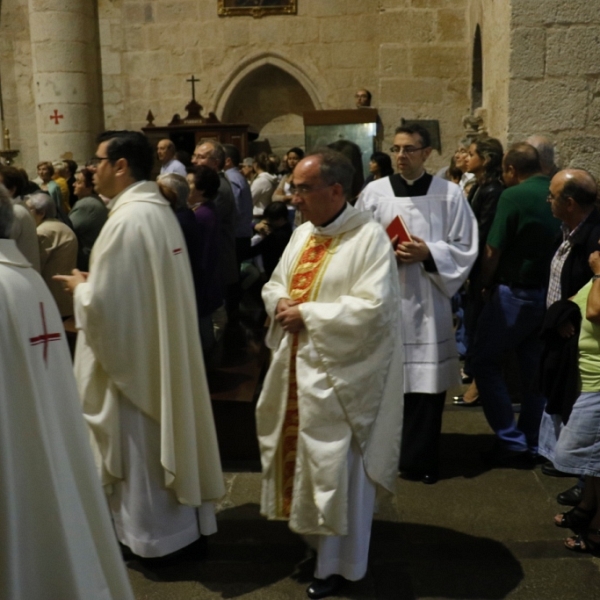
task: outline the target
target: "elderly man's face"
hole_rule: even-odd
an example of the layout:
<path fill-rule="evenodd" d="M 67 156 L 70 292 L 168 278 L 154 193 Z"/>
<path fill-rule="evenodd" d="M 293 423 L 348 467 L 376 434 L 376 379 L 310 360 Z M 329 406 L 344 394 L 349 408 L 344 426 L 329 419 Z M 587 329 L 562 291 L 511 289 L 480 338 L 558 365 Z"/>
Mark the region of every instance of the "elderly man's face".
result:
<path fill-rule="evenodd" d="M 157 146 L 157 155 L 160 162 L 164 164 L 171 160 L 174 156 L 175 153 L 173 144 L 168 140 L 161 140 Z"/>
<path fill-rule="evenodd" d="M 216 160 L 212 155 L 213 149 L 213 145 L 206 143 L 197 146 L 192 158 L 192 163 L 197 166 L 204 165 L 218 172 L 218 164 Z"/>
<path fill-rule="evenodd" d="M 321 178 L 320 171 L 319 159 L 315 157 L 309 157 L 302 160 L 296 165 L 292 177 L 292 188 L 290 192 L 292 196 L 292 204 L 301 212 L 305 219 L 310 221 L 315 225 L 319 226 L 331 219 L 341 208 L 343 204 L 343 194 L 340 184 L 327 185 Z"/>
<path fill-rule="evenodd" d="M 548 201 L 550 202 L 552 213 L 554 217 L 563 221 L 568 217 L 568 205 L 569 201 L 562 194 L 566 180 L 563 173 L 558 172 L 551 181 L 549 189 Z"/>

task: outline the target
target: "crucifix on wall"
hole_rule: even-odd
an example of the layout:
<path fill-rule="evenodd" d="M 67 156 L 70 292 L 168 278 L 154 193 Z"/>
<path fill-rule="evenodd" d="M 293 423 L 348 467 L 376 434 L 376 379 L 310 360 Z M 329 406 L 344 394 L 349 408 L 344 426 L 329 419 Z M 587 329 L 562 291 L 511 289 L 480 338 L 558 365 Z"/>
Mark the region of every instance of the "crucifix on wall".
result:
<path fill-rule="evenodd" d="M 196 100 L 195 95 L 195 83 L 199 82 L 200 80 L 194 77 L 196 76 L 192 75 L 191 78 L 186 80 L 186 82 L 191 83 L 192 89 L 192 100 L 194 101 Z"/>

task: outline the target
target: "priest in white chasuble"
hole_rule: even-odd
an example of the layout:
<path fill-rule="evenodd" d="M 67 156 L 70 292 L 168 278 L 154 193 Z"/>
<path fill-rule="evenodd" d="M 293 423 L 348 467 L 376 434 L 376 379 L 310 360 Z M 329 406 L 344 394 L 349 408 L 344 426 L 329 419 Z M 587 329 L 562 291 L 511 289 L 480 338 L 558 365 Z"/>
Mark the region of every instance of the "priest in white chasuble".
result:
<path fill-rule="evenodd" d="M 399 329 L 399 292 L 395 261 L 389 240 L 380 225 L 348 204 L 353 172 L 350 162 L 336 151 L 322 150 L 308 156 L 296 165 L 292 180 L 292 202 L 307 221 L 295 231 L 270 281 L 263 287 L 263 297 L 271 322 L 266 341 L 272 352 L 272 361 L 257 407 L 257 423 L 263 470 L 261 510 L 268 518 L 288 520 L 290 528 L 297 533 L 311 535 L 318 554 L 315 579 L 307 591 L 308 597 L 319 598 L 334 592 L 344 579 L 355 581 L 365 577 L 376 488 L 395 492 L 402 420 L 402 352 Z"/>
<path fill-rule="evenodd" d="M 62 321 L 53 298 L 43 280 L 9 237 L 14 216 L 12 202 L 5 187 L 0 184 L 0 480 L 2 487 L 0 498 L 0 598 L 6 600 L 45 599 L 94 600 L 133 600 L 133 595 L 113 530 L 104 494 L 96 473 L 86 425 L 83 418 Z"/>
<path fill-rule="evenodd" d="M 118 539 L 140 557 L 153 558 L 170 554 L 217 530 L 213 501 L 224 495 L 225 490 L 198 332 L 194 291 L 190 263 L 181 229 L 168 202 L 160 195 L 156 182 L 148 181 L 154 156 L 147 139 L 141 133 L 122 131 L 101 134 L 95 162 L 94 186 L 97 192 L 110 198 L 109 217 L 95 244 L 90 259 L 90 275 L 75 270 L 72 276 L 58 277 L 74 294 L 76 325 L 79 330 L 75 361 L 75 372 L 83 404 L 83 411 L 91 431 L 102 481 L 106 488 Z"/>
<path fill-rule="evenodd" d="M 356 207 L 373 215 L 386 229 L 397 216 L 401 217 L 412 238 L 410 242 L 395 244 L 401 299 L 398 305 L 401 318 L 405 357 L 404 372 L 404 425 L 400 468 L 405 478 L 421 480 L 429 484 L 437 482 L 439 471 L 439 444 L 446 389 L 460 383 L 458 355 L 453 328 L 451 299 L 466 280 L 477 255 L 478 247 L 478 233 L 476 219 L 458 185 L 427 174 L 423 165 L 432 151 L 429 132 L 419 125 L 398 127 L 391 152 L 395 153 L 398 173 L 372 182 L 360 194 Z"/>

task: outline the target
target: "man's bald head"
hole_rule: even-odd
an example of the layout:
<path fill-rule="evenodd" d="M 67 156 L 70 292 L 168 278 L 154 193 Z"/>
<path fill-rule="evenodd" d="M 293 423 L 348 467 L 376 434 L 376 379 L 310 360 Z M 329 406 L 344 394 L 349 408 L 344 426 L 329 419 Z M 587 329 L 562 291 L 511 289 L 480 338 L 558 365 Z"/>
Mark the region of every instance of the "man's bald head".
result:
<path fill-rule="evenodd" d="M 525 141 L 534 147 L 535 147 L 539 155 L 542 173 L 551 177 L 558 171 L 558 169 L 555 163 L 555 148 L 553 140 L 547 136 L 543 135 L 532 135 Z"/>
<path fill-rule="evenodd" d="M 597 183 L 594 177 L 587 171 L 583 169 L 565 169 L 558 172 L 553 178 L 551 184 L 558 192 L 563 199 L 572 198 L 582 209 L 590 209 L 596 204 L 598 193 Z"/>
<path fill-rule="evenodd" d="M 157 155 L 159 160 L 163 165 L 167 163 L 173 159 L 175 155 L 176 149 L 174 143 L 169 139 L 160 140 L 157 146 Z"/>
<path fill-rule="evenodd" d="M 509 187 L 516 185 L 533 176 L 541 173 L 541 166 L 538 152 L 531 144 L 524 142 L 518 142 L 510 147 L 504 156 L 502 165 L 503 171 L 503 178 L 506 186 Z"/>

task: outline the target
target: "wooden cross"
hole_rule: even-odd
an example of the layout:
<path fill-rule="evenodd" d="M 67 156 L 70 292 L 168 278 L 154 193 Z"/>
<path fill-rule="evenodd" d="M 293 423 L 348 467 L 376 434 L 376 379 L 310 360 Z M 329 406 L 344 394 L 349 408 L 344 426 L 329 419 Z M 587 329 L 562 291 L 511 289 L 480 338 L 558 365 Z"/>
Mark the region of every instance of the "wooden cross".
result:
<path fill-rule="evenodd" d="M 44 304 L 40 301 L 40 308 L 42 320 L 43 334 L 35 337 L 30 338 L 30 344 L 33 346 L 37 345 L 42 344 L 44 345 L 43 354 L 44 361 L 47 367 L 47 361 L 48 343 L 52 341 L 56 341 L 61 339 L 61 333 L 48 333 L 46 324 L 44 308 Z"/>
<path fill-rule="evenodd" d="M 197 80 L 193 74 L 191 77 L 191 78 L 185 81 L 191 83 L 192 87 L 192 100 L 196 101 L 195 100 L 195 83 L 200 81 L 198 78 Z"/>
<path fill-rule="evenodd" d="M 59 119 L 63 119 L 65 117 L 62 115 L 58 114 L 58 113 L 57 109 L 54 109 L 54 114 L 49 116 L 51 120 L 53 119 L 55 120 L 55 124 L 58 125 L 59 123 Z"/>

